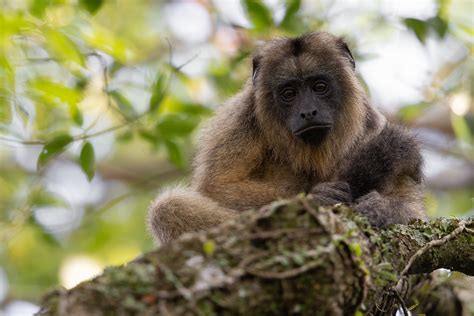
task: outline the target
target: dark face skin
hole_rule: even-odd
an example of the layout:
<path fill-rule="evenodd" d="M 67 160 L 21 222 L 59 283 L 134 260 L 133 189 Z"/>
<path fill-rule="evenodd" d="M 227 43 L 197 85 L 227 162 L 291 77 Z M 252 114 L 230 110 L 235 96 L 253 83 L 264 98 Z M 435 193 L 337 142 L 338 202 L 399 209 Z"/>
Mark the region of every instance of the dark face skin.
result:
<path fill-rule="evenodd" d="M 327 76 L 319 75 L 313 75 L 302 78 L 295 78 L 279 83 L 273 90 L 275 104 L 284 115 L 284 119 L 287 127 L 292 134 L 306 143 L 313 145 L 318 145 L 324 140 L 331 130 L 335 121 L 335 115 L 339 102 L 334 97 L 336 88 L 334 83 Z"/>

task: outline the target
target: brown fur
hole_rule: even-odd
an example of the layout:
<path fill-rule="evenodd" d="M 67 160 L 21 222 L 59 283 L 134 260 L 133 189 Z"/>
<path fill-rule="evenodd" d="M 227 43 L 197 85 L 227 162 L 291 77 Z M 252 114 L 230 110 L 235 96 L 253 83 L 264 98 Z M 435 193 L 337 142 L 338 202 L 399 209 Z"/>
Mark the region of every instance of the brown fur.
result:
<path fill-rule="evenodd" d="M 347 185 L 339 186 L 336 181 L 345 181 L 340 170 L 350 170 L 352 153 L 367 144 L 383 130 L 387 129 L 385 119 L 368 101 L 355 75 L 352 56 L 342 40 L 327 33 L 311 33 L 296 39 L 276 39 L 265 44 L 254 54 L 254 67 L 259 67 L 253 79 L 248 81 L 240 92 L 220 108 L 202 131 L 191 184 L 188 189 L 171 189 L 158 196 L 151 206 L 148 219 L 150 229 L 158 242 L 163 243 L 173 239 L 185 232 L 206 229 L 237 215 L 239 211 L 259 207 L 279 198 L 287 198 L 301 192 L 312 192 L 323 197 L 333 195 L 337 198 L 348 194 L 339 194 Z M 284 121 L 275 112 L 271 88 L 274 83 L 291 76 L 300 76 L 315 69 L 326 72 L 340 82 L 343 89 L 341 96 L 344 110 L 339 111 L 335 125 L 325 140 L 318 146 L 309 145 L 294 136 L 284 125 Z M 374 224 L 381 225 L 393 222 L 405 222 L 412 217 L 422 217 L 419 185 L 401 173 L 395 176 L 394 184 L 379 186 L 367 196 L 360 197 L 361 204 L 354 200 L 356 209 L 367 214 Z M 393 201 L 402 206 L 394 208 L 404 213 L 394 217 L 386 212 L 387 205 L 394 206 Z M 360 207 L 376 200 L 381 207 L 365 213 Z M 388 221 L 379 221 L 386 216 Z M 330 182 L 337 185 L 325 185 Z"/>

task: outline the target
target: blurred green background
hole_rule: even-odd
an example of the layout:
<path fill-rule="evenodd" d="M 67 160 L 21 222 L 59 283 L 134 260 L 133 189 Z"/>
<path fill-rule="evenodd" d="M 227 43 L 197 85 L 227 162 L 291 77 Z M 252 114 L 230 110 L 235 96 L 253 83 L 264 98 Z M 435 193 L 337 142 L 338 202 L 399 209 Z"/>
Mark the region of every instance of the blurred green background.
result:
<path fill-rule="evenodd" d="M 426 201 L 430 216 L 473 216 L 474 146 L 473 81 L 474 2 L 470 0 L 364 1 L 261 1 L 217 0 L 160 1 L 142 0 L 0 0 L 0 314 L 5 315 L 27 315 L 37 310 L 39 299 L 46 290 L 59 285 L 70 287 L 98 273 L 107 265 L 121 264 L 154 247 L 145 227 L 145 214 L 150 201 L 163 185 L 187 181 L 195 143 L 195 129 L 216 107 L 238 90 L 249 74 L 249 55 L 260 41 L 277 36 L 291 36 L 310 31 L 325 30 L 344 37 L 354 53 L 360 78 L 375 103 L 391 121 L 403 123 L 413 129 L 423 145 L 427 189 Z"/>

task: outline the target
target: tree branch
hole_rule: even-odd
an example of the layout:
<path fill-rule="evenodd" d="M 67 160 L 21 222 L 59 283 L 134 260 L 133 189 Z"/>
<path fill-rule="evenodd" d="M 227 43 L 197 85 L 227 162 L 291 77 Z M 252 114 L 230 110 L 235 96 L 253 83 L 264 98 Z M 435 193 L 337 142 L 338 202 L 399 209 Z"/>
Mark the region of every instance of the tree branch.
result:
<path fill-rule="evenodd" d="M 419 282 L 426 282 L 427 277 L 413 274 L 429 272 L 442 267 L 474 275 L 473 218 L 465 220 L 453 219 L 437 219 L 427 223 L 418 221 L 409 225 L 396 225 L 384 230 L 371 228 L 365 219 L 352 213 L 348 207 L 338 206 L 331 209 L 319 208 L 307 198 L 299 197 L 294 199 L 276 202 L 257 211 L 247 212 L 238 220 L 227 223 L 208 232 L 188 234 L 175 242 L 146 254 L 125 266 L 108 268 L 102 275 L 70 290 L 56 290 L 45 297 L 40 315 L 104 315 L 108 313 L 120 315 L 138 314 L 143 315 L 287 315 L 291 314 L 306 315 L 352 315 L 358 311 L 372 315 L 391 313 L 400 307 L 403 312 L 408 311 L 406 303 L 416 298 Z"/>

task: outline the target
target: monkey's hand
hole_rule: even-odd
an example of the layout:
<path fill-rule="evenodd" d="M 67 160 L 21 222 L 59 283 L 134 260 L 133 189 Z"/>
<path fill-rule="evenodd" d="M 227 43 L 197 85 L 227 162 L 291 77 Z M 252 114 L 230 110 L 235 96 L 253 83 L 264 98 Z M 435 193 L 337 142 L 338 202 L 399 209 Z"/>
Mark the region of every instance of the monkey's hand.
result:
<path fill-rule="evenodd" d="M 388 213 L 396 211 L 391 209 L 389 201 L 381 195 L 376 191 L 371 191 L 371 192 L 359 198 L 355 201 L 354 210 L 360 214 L 366 216 L 370 224 L 377 227 L 382 227 L 390 224 L 393 217 L 394 216 Z"/>
<path fill-rule="evenodd" d="M 352 202 L 352 196 L 351 192 L 350 187 L 347 182 L 341 181 L 337 181 L 333 182 L 326 182 L 320 183 L 314 186 L 310 192 L 313 196 L 316 202 L 323 206 L 330 206 L 339 203 L 344 203 L 348 204 Z"/>

